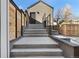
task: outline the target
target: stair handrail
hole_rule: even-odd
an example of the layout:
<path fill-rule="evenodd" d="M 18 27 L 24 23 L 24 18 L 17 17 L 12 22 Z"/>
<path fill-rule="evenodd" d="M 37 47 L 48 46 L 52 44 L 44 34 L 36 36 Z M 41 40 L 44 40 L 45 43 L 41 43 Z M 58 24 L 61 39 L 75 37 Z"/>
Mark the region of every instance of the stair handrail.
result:
<path fill-rule="evenodd" d="M 43 17 L 42 17 L 42 22 L 43 22 L 43 24 L 46 29 L 48 31 L 49 35 L 51 35 L 51 18 L 50 17 L 51 14 L 48 15 L 48 16 L 46 17 L 46 14 L 44 13 Z M 50 19 L 50 22 L 49 22 L 49 19 Z M 44 23 L 45 22 L 45 23 Z M 50 23 L 50 24 L 49 24 Z"/>
<path fill-rule="evenodd" d="M 46 15 L 45 12 L 42 18 L 43 25 L 45 28 L 46 23 L 45 25 L 44 23 L 46 17 Z"/>
<path fill-rule="evenodd" d="M 51 32 L 53 31 L 51 30 L 52 27 L 51 27 L 51 18 L 50 17 L 51 14 L 50 14 L 46 17 L 47 19 L 46 19 L 46 25 L 49 35 L 53 34 Z M 50 22 L 49 22 L 50 19 Z M 49 24 L 50 23 L 50 24 Z"/>

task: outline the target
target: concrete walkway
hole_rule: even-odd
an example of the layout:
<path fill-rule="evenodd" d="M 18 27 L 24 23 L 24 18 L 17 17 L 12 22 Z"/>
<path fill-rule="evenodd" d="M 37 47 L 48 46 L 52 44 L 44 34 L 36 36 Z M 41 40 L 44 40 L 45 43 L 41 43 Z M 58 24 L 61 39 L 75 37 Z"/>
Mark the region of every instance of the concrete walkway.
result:
<path fill-rule="evenodd" d="M 23 37 L 21 38 L 14 43 L 15 44 L 58 44 L 58 43 L 51 39 L 52 38 L 46 37 Z"/>

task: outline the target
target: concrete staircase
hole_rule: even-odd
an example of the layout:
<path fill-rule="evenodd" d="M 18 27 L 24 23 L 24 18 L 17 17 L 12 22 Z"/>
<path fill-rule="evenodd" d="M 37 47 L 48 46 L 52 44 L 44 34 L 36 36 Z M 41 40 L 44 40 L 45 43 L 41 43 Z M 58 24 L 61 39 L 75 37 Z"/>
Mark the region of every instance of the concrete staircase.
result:
<path fill-rule="evenodd" d="M 45 30 L 42 24 L 29 24 L 28 28 L 25 28 L 23 31 L 23 36 L 28 37 L 47 37 L 48 35 L 47 30 L 46 32 L 46 28 Z"/>
<path fill-rule="evenodd" d="M 59 58 L 65 58 L 63 56 L 63 52 L 59 47 L 58 43 L 53 40 L 54 39 L 49 38 L 47 33 L 46 29 L 45 29 L 41 27 L 41 29 L 37 29 L 38 25 L 35 30 L 35 28 L 32 28 L 24 29 L 23 34 L 23 38 L 20 39 L 13 44 L 13 48 L 11 50 L 11 55 L 9 55 L 13 58 L 23 58 L 27 57 L 26 58 L 33 57 L 37 58 L 36 57 L 38 58 L 39 57 L 44 57 L 48 58 L 46 57 Z"/>
<path fill-rule="evenodd" d="M 23 34 L 23 36 L 28 37 L 47 37 L 48 35 L 47 31 L 45 30 L 47 29 L 24 29 Z"/>
<path fill-rule="evenodd" d="M 58 43 L 55 42 L 51 43 L 44 43 L 44 44 L 40 42 L 41 43 L 32 43 L 28 44 L 30 43 L 24 44 L 19 43 L 21 44 L 13 44 L 13 49 L 11 51 L 11 57 L 14 58 L 19 58 L 22 57 L 20 58 L 24 57 L 22 58 L 27 57 L 46 57 L 59 58 L 64 58 L 63 55 L 63 51 L 59 48 Z"/>

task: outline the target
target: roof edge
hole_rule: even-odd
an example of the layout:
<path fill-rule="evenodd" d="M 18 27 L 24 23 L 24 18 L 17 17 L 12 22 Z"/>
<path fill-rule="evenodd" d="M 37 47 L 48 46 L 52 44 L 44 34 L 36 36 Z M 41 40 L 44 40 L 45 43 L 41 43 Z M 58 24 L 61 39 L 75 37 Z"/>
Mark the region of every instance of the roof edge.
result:
<path fill-rule="evenodd" d="M 30 6 L 26 8 L 29 9 L 34 6 L 40 2 L 41 2 L 50 7 L 53 9 L 54 9 L 54 8 L 43 1 L 41 0 L 38 1 Z"/>

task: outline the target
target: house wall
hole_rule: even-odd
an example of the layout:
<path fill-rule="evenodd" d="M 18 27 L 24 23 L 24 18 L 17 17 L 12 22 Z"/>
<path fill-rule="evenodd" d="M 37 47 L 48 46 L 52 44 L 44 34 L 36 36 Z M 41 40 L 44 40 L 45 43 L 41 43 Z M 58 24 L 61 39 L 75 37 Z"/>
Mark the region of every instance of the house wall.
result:
<path fill-rule="evenodd" d="M 15 36 L 16 32 L 15 30 L 16 26 L 15 28 L 15 23 L 16 19 L 15 21 L 16 15 L 15 17 L 16 9 L 9 1 L 9 39 L 11 40 L 16 38 L 16 34 Z"/>
<path fill-rule="evenodd" d="M 50 21 L 49 21 L 49 24 L 50 24 L 50 21 L 51 21 L 51 23 L 53 23 L 52 17 L 53 17 L 53 9 L 49 7 L 41 2 L 36 5 L 30 8 L 30 9 L 28 9 L 28 12 L 30 16 L 30 12 L 36 12 L 36 20 L 39 21 L 40 23 L 43 23 L 44 19 L 43 19 L 43 16 L 48 17 L 50 15 Z M 39 14 L 37 12 L 39 12 Z M 43 20 L 42 19 L 43 19 Z M 52 20 L 52 21 L 51 20 Z"/>
<path fill-rule="evenodd" d="M 79 36 L 79 24 L 63 24 L 60 28 L 60 33 L 67 36 Z"/>

